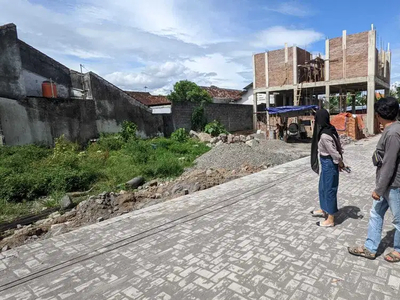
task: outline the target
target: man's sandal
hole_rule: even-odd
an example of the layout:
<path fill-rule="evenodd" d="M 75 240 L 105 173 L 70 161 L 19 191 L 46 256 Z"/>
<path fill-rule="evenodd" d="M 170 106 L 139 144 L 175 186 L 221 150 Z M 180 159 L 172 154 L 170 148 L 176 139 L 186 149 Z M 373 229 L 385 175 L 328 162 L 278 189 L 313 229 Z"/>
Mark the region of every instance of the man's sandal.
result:
<path fill-rule="evenodd" d="M 395 254 L 394 255 L 394 251 L 390 253 L 386 254 L 384 258 L 387 262 L 393 263 L 400 262 L 400 256 Z"/>
<path fill-rule="evenodd" d="M 371 252 L 363 246 L 357 246 L 355 247 L 348 247 L 348 252 L 353 255 L 363 257 L 368 259 L 373 260 L 376 258 L 376 254 Z"/>

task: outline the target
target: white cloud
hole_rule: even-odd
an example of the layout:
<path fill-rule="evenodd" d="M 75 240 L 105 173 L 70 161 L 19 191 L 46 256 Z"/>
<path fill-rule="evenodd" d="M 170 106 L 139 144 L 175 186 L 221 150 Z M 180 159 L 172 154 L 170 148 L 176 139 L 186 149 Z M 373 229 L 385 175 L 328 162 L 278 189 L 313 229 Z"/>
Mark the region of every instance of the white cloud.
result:
<path fill-rule="evenodd" d="M 262 31 L 256 34 L 256 39 L 253 43 L 254 46 L 266 49 L 281 47 L 286 43 L 291 46 L 296 45 L 302 47 L 313 44 L 313 43 L 323 39 L 324 35 L 323 34 L 312 29 L 290 29 L 280 26 L 275 26 Z"/>
<path fill-rule="evenodd" d="M 298 1 L 293 0 L 293 1 L 286 2 L 276 3 L 273 5 L 268 6 L 265 8 L 267 11 L 278 12 L 278 13 L 291 16 L 304 17 L 312 15 L 315 13 L 314 10 L 307 6 L 306 6 Z"/>
<path fill-rule="evenodd" d="M 252 53 L 263 51 L 267 48 L 281 48 L 285 42 L 299 45 L 310 44 L 322 38 L 322 34 L 312 30 L 298 30 L 281 26 L 268 28 L 257 33 L 249 28 L 243 29 L 245 22 L 238 22 L 243 16 L 247 6 L 228 2 L 222 5 L 212 0 L 193 1 L 181 0 L 141 0 L 102 0 L 58 1 L 42 0 L 43 5 L 27 0 L 13 0 L 11 5 L 9 0 L 0 0 L 0 20 L 5 23 L 14 22 L 18 28 L 19 37 L 29 44 L 71 68 L 79 70 L 79 64 L 83 63 L 87 69 L 95 72 L 124 89 L 143 89 L 145 85 L 155 92 L 168 92 L 176 80 L 187 79 L 203 85 L 217 84 L 222 87 L 241 88 L 252 81 Z M 256 42 L 250 43 L 255 38 Z"/>

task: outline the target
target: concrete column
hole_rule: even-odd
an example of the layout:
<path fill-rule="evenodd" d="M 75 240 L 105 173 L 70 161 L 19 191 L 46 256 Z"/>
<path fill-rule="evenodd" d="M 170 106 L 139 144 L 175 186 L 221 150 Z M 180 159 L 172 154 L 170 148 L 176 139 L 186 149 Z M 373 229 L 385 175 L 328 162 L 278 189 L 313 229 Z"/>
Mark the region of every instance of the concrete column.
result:
<path fill-rule="evenodd" d="M 374 134 L 375 128 L 375 115 L 374 111 L 375 97 L 375 87 L 376 65 L 376 31 L 372 29 L 368 34 L 368 71 L 367 94 L 367 129 L 369 134 Z"/>
<path fill-rule="evenodd" d="M 253 53 L 253 91 L 256 87 L 256 67 L 255 60 L 255 56 Z"/>
<path fill-rule="evenodd" d="M 346 78 L 347 76 L 346 66 L 347 62 L 347 57 L 346 53 L 347 45 L 347 31 L 345 30 L 343 30 L 342 37 L 342 48 L 343 66 L 343 78 Z"/>
<path fill-rule="evenodd" d="M 268 111 L 266 111 L 266 117 L 267 121 L 266 119 L 267 125 L 266 123 L 268 132 L 267 138 L 268 137 L 270 133 L 269 134 L 270 128 L 270 120 Z M 270 93 L 268 90 L 266 93 L 266 107 L 269 108 L 270 106 Z"/>
<path fill-rule="evenodd" d="M 296 85 L 298 84 L 298 72 L 297 51 L 297 47 L 295 46 L 292 47 L 293 51 L 293 84 Z"/>
<path fill-rule="evenodd" d="M 253 129 L 256 130 L 257 130 L 257 93 L 253 93 Z"/>
<path fill-rule="evenodd" d="M 343 91 L 340 87 L 339 92 L 339 102 L 338 100 L 339 104 L 338 102 L 339 106 L 339 113 L 341 113 L 343 108 L 342 107 L 342 102 L 343 104 L 342 97 Z"/>
<path fill-rule="evenodd" d="M 269 86 L 269 65 L 268 56 L 268 52 L 266 52 L 265 55 L 265 82 L 266 80 L 265 84 L 268 89 Z"/>
<path fill-rule="evenodd" d="M 325 88 L 325 101 L 326 99 L 325 103 L 326 107 L 325 107 L 328 111 L 329 113 L 330 109 L 330 85 L 326 85 Z"/>
<path fill-rule="evenodd" d="M 285 92 L 283 95 L 283 106 L 287 106 L 287 96 Z"/>
<path fill-rule="evenodd" d="M 375 132 L 375 115 L 374 111 L 375 97 L 375 81 L 371 80 L 372 81 L 368 80 L 367 101 L 367 129 L 369 134 L 373 135 Z"/>
<path fill-rule="evenodd" d="M 384 89 L 384 96 L 385 98 L 390 96 L 390 89 Z"/>
<path fill-rule="evenodd" d="M 329 59 L 330 53 L 330 46 L 329 39 L 326 39 L 325 44 L 325 77 L 325 81 L 329 81 L 330 77 L 330 63 Z"/>
<path fill-rule="evenodd" d="M 352 113 L 355 114 L 356 112 L 356 102 L 355 91 L 351 97 L 352 99 Z"/>
<path fill-rule="evenodd" d="M 293 90 L 293 105 L 295 106 L 299 106 L 299 97 L 297 96 L 298 90 L 297 85 Z"/>

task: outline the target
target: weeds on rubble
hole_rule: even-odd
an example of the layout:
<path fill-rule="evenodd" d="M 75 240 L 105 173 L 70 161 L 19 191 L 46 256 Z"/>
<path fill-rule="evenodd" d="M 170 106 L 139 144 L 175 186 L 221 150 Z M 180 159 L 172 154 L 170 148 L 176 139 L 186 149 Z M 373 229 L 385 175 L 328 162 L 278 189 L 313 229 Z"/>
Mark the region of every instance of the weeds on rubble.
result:
<path fill-rule="evenodd" d="M 28 211 L 32 212 L 40 207 L 56 207 L 60 198 L 67 192 L 86 191 L 94 186 L 94 192 L 115 190 L 120 185 L 137 176 L 143 176 L 147 179 L 177 177 L 183 172 L 185 168 L 190 166 L 197 157 L 209 150 L 204 144 L 189 140 L 181 142 L 172 139 L 160 138 L 145 140 L 138 139 L 130 135 L 123 139 L 120 134 L 109 135 L 101 135 L 99 141 L 83 149 L 76 144 L 68 142 L 64 137 L 57 138 L 54 149 L 35 145 L 8 147 L 0 147 L 0 207 L 0 221 L 4 216 L 20 216 Z"/>

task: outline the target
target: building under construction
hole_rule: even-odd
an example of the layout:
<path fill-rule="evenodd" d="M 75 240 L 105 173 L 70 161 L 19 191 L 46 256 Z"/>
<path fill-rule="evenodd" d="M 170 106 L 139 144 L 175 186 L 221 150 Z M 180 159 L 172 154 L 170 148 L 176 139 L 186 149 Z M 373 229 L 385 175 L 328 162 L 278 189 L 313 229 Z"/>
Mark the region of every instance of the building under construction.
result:
<path fill-rule="evenodd" d="M 366 127 L 369 133 L 374 133 L 375 123 L 374 112 L 375 90 L 383 90 L 385 95 L 389 92 L 390 86 L 391 53 L 388 45 L 385 51 L 382 45 L 377 49 L 376 31 L 372 25 L 371 31 L 348 35 L 345 30 L 340 38 L 326 39 L 324 57 L 318 56 L 314 57 L 310 52 L 295 46 L 272 51 L 253 55 L 254 66 L 253 71 L 254 77 L 253 81 L 254 89 L 254 127 L 257 128 L 257 99 L 266 98 L 266 106 L 277 106 L 322 105 L 328 108 L 331 97 L 339 95 L 339 104 L 342 108 L 346 107 L 346 99 L 348 94 L 352 95 L 353 107 L 355 112 L 355 93 L 367 91 L 367 118 Z M 266 118 L 267 128 L 270 124 L 267 116 Z"/>

